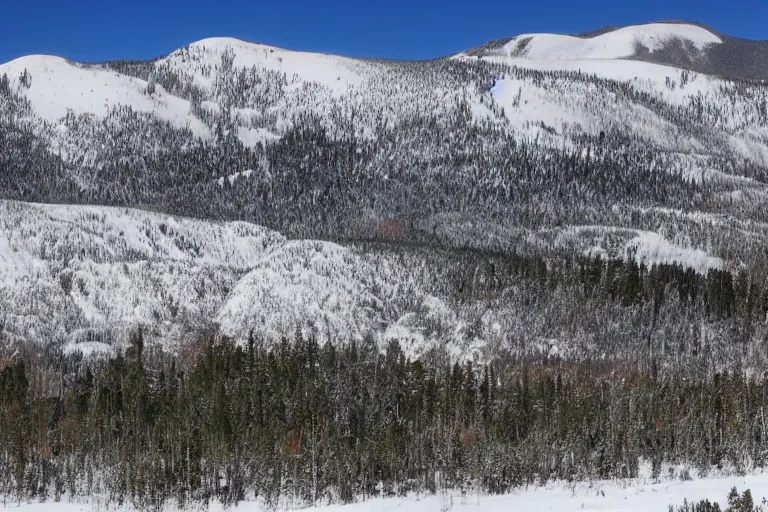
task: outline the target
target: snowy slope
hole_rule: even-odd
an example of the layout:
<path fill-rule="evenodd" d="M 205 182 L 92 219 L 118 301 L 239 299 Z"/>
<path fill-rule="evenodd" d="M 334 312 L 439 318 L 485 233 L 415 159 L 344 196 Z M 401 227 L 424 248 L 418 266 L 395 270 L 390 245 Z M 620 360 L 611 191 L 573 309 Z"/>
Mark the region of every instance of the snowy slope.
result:
<path fill-rule="evenodd" d="M 155 66 L 169 65 L 171 68 L 194 74 L 194 82 L 208 88 L 213 86 L 222 61 L 222 56 L 227 52 L 232 52 L 234 58 L 231 65 L 235 68 L 249 68 L 256 66 L 263 69 L 284 73 L 290 78 L 295 76 L 302 81 L 312 81 L 323 85 L 338 94 L 343 92 L 348 86 L 362 85 L 366 72 L 371 72 L 371 66 L 361 61 L 340 56 L 293 51 L 232 38 L 219 37 L 200 40 L 173 52 L 167 57 L 158 61 Z M 199 73 L 204 68 L 210 68 L 210 73 Z"/>
<path fill-rule="evenodd" d="M 147 83 L 142 80 L 95 67 L 85 67 L 59 57 L 43 55 L 31 55 L 0 65 L 0 75 L 7 74 L 11 82 L 11 87 L 24 89 L 24 94 L 32 103 L 36 112 L 42 120 L 56 125 L 70 111 L 76 114 L 91 114 L 101 119 L 113 108 L 120 105 L 130 105 L 135 111 L 155 114 L 158 118 L 170 122 L 180 128 L 188 128 L 201 137 L 206 137 L 210 134 L 204 124 L 198 119 L 189 115 L 189 102 L 160 90 L 152 96 L 146 93 Z M 20 78 L 25 70 L 31 77 L 29 88 L 24 88 L 20 83 Z"/>
<path fill-rule="evenodd" d="M 616 59 L 570 60 L 553 60 L 490 56 L 482 60 L 512 67 L 512 72 L 501 74 L 489 90 L 496 104 L 504 110 L 507 123 L 517 133 L 552 139 L 552 134 L 540 128 L 542 123 L 556 131 L 555 140 L 567 141 L 570 133 L 584 131 L 594 134 L 612 127 L 641 137 L 668 151 L 703 155 L 728 148 L 728 154 L 736 154 L 763 166 L 768 164 L 768 127 L 757 118 L 754 103 L 763 93 L 757 89 L 745 98 L 733 93 L 740 85 L 710 76 L 645 62 Z M 675 115 L 663 115 L 667 112 L 691 113 L 695 104 L 705 105 L 702 116 L 704 130 L 711 130 L 709 136 L 720 141 L 715 145 L 680 125 Z M 645 97 L 654 102 L 654 107 L 629 99 L 627 93 Z M 606 86 L 599 85 L 592 77 L 607 81 Z M 544 76 L 532 75 L 536 72 L 544 72 Z"/>
<path fill-rule="evenodd" d="M 662 24 L 658 23 L 626 27 L 593 37 L 589 38 L 552 34 L 524 34 L 516 37 L 502 47 L 502 51 L 509 56 L 522 57 L 532 59 L 551 60 L 617 59 L 630 57 L 636 54 L 640 45 L 652 53 L 661 49 L 672 40 L 680 40 L 691 47 L 700 51 L 713 44 L 721 44 L 722 40 L 718 36 L 703 28 L 687 24 Z"/>
<path fill-rule="evenodd" d="M 147 326 L 149 337 L 170 347 L 186 341 L 207 319 L 238 340 L 246 339 L 251 331 L 272 342 L 299 329 L 315 336 L 321 341 L 361 339 L 365 334 L 381 332 L 410 311 L 393 309 L 390 302 L 420 306 L 425 297 L 417 288 L 398 287 L 398 270 L 374 264 L 363 255 L 326 241 L 289 241 L 275 232 L 244 222 L 219 223 L 200 221 L 122 208 L 63 206 L 0 202 L 0 322 L 4 327 L 3 334 L 12 340 L 33 342 L 43 340 L 65 344 L 69 350 L 94 350 L 94 341 L 102 351 L 125 340 L 128 331 L 140 325 Z"/>
<path fill-rule="evenodd" d="M 649 267 L 655 264 L 679 264 L 703 274 L 712 269 L 722 269 L 728 266 L 727 262 L 711 253 L 691 245 L 684 240 L 669 239 L 662 233 L 642 230 L 596 225 L 566 226 L 550 229 L 530 230 L 487 223 L 481 236 L 492 245 L 507 250 L 524 247 L 532 251 L 541 250 L 545 253 L 565 249 L 569 252 L 615 259 L 634 260 Z M 716 226 L 725 233 L 739 232 L 741 236 L 758 240 L 768 240 L 768 227 L 740 222 L 736 219 L 695 214 L 688 214 L 688 220 L 699 229 Z M 475 223 L 454 221 L 448 216 L 434 216 L 424 220 L 425 227 L 434 224 L 440 227 L 439 235 L 454 239 L 471 246 L 477 243 L 475 235 L 477 230 Z M 687 214 L 678 211 L 661 212 L 675 222 Z"/>
<path fill-rule="evenodd" d="M 105 65 L 82 65 L 52 56 L 28 56 L 0 66 L 0 74 L 9 76 L 11 89 L 30 102 L 22 117 L 66 164 L 84 190 L 106 160 L 123 159 L 139 169 L 144 153 L 169 148 L 179 152 L 194 139 L 217 143 L 216 132 L 230 130 L 247 147 L 278 141 L 298 119 L 310 119 L 333 136 L 357 139 L 358 148 L 375 139 L 397 142 L 378 148 L 365 172 L 386 174 L 394 163 L 421 159 L 437 180 L 452 180 L 452 168 L 441 169 L 439 150 L 424 146 L 408 124 L 428 119 L 431 133 L 445 134 L 446 150 L 463 151 L 462 133 L 475 123 L 550 148 L 583 151 L 604 133 L 631 134 L 640 149 L 619 147 L 616 151 L 647 151 L 666 157 L 648 165 L 660 173 L 680 173 L 700 184 L 706 179 L 729 184 L 722 197 L 737 204 L 747 196 L 768 194 L 760 180 L 730 172 L 717 163 L 748 161 L 757 171 L 768 166 L 768 123 L 755 106 L 766 105 L 766 88 L 629 58 L 641 47 L 652 53 L 677 40 L 696 53 L 722 43 L 720 37 L 701 27 L 683 24 L 652 24 L 620 29 L 589 38 L 541 34 L 522 36 L 483 53 L 425 62 L 376 61 L 291 51 L 230 38 L 204 39 L 142 66 L 142 72 Z M 440 298 L 403 285 L 398 267 L 334 244 L 304 240 L 287 242 L 282 235 L 250 224 L 195 221 L 133 210 L 0 203 L 0 319 L 5 321 L 5 335 L 16 340 L 53 339 L 65 345 L 120 340 L 127 329 L 139 324 L 152 325 L 154 339 L 182 343 L 204 318 L 240 340 L 252 330 L 270 339 L 300 328 L 326 340 L 333 335 L 356 338 L 373 331 L 383 340 L 405 340 L 413 356 L 449 338 L 460 353 L 486 344 L 493 335 L 491 321 L 482 336 L 461 335 L 461 325 L 473 322 Z M 634 258 L 647 264 L 680 262 L 701 272 L 727 266 L 728 245 L 721 234 L 733 228 L 759 246 L 768 238 L 766 226 L 667 211 L 662 223 L 650 219 L 640 230 L 591 225 L 529 231 L 483 219 L 483 230 L 461 215 L 439 212 L 414 221 L 425 232 L 443 236 L 460 246 L 533 247 Z M 257 178 L 244 168 L 224 168 L 199 178 L 225 186 Z M 691 243 L 684 230 L 667 229 L 684 217 L 687 233 L 715 233 L 720 241 L 704 247 Z M 498 150 L 489 137 L 483 151 Z M 180 131 L 165 130 L 165 121 Z"/>
<path fill-rule="evenodd" d="M 148 338 L 170 349 L 185 342 L 202 330 L 213 328 L 242 342 L 252 332 L 270 343 L 299 330 L 321 342 L 359 340 L 370 334 L 382 344 L 395 340 L 414 358 L 437 346 L 445 346 L 456 358 L 473 357 L 505 340 L 495 324 L 509 318 L 504 309 L 461 310 L 450 298 L 430 295 L 397 260 L 381 254 L 359 252 L 327 241 L 287 240 L 280 234 L 249 223 L 202 221 L 125 208 L 46 205 L 1 201 L 0 210 L 0 340 L 62 344 L 68 351 L 109 352 L 126 341 L 128 332 L 140 325 L 147 327 Z M 583 252 L 637 260 L 647 264 L 679 262 L 702 272 L 723 266 L 723 261 L 702 251 L 672 243 L 656 233 L 596 227 L 569 227 L 555 232 L 499 233 L 504 239 L 524 238 L 530 246 L 547 243 Z M 471 324 L 484 325 L 479 331 L 465 328 Z"/>
<path fill-rule="evenodd" d="M 277 333 L 289 333 L 296 328 L 315 333 L 323 342 L 340 333 L 358 340 L 374 325 L 387 323 L 384 317 L 384 302 L 393 291 L 388 283 L 393 277 L 379 274 L 357 255 L 338 245 L 314 241 L 296 241 L 280 245 L 255 262 L 250 272 L 240 280 L 223 305 L 217 318 L 225 333 L 240 338 L 248 337 L 248 329 L 254 329 L 258 335 L 268 337 Z M 380 289 L 378 296 L 374 291 Z"/>
<path fill-rule="evenodd" d="M 697 23 L 677 22 L 663 22 L 621 27 L 610 27 L 574 36 L 547 33 L 523 34 L 513 38 L 492 41 L 480 47 L 464 51 L 463 55 L 521 57 L 537 60 L 553 60 L 558 61 L 628 59 L 655 63 L 738 80 L 768 80 L 768 71 L 764 65 L 768 51 L 768 41 L 751 40 L 725 35 L 709 27 Z"/>
<path fill-rule="evenodd" d="M 733 91 L 741 85 L 722 78 L 643 60 L 638 52 L 663 52 L 669 44 L 681 44 L 691 59 L 708 58 L 698 53 L 724 43 L 720 37 L 705 28 L 689 24 L 657 23 L 625 27 L 592 37 L 581 37 L 551 34 L 528 34 L 517 36 L 501 46 L 483 51 L 457 54 L 452 59 L 468 61 L 478 58 L 491 63 L 554 74 L 533 79 L 515 79 L 503 74 L 490 90 L 499 105 L 514 114 L 507 116 L 515 129 L 541 135 L 526 127 L 541 121 L 553 128 L 576 125 L 594 133 L 606 126 L 616 125 L 627 131 L 647 138 L 672 151 L 700 153 L 708 153 L 707 144 L 681 132 L 673 119 L 660 118 L 657 111 L 617 96 L 614 92 L 596 90 L 562 74 L 575 73 L 581 77 L 597 77 L 615 82 L 639 94 L 646 94 L 671 108 L 689 112 L 693 104 L 698 102 L 717 113 L 704 126 L 721 126 L 731 134 L 721 139 L 724 147 L 761 165 L 768 163 L 767 130 L 753 115 L 756 98 L 743 103 Z M 756 88 L 750 95 L 763 96 Z"/>
<path fill-rule="evenodd" d="M 124 107 L 189 130 L 196 139 L 209 140 L 220 125 L 229 123 L 237 138 L 246 146 L 275 142 L 301 117 L 312 116 L 332 135 L 353 131 L 358 138 L 374 138 L 383 127 L 394 129 L 403 121 L 416 116 L 435 116 L 438 120 L 454 118 L 466 104 L 475 122 L 501 125 L 523 140 L 536 139 L 560 148 L 582 133 L 597 134 L 609 127 L 636 134 L 668 151 L 708 154 L 716 147 L 764 165 L 768 162 L 768 127 L 756 118 L 755 103 L 762 95 L 758 87 L 743 94 L 744 86 L 707 75 L 637 60 L 628 60 L 640 47 L 653 54 L 672 42 L 683 42 L 687 51 L 698 52 L 722 43 L 721 38 L 708 30 L 691 24 L 663 24 L 630 26 L 589 38 L 544 34 L 520 35 L 502 46 L 476 54 L 464 51 L 451 59 L 414 63 L 363 60 L 331 55 L 297 52 L 231 38 L 211 38 L 195 42 L 145 66 L 155 89 L 150 95 L 147 80 L 119 73 L 109 66 L 80 65 L 54 56 L 28 56 L 0 66 L 0 75 L 7 74 L 13 88 L 30 101 L 42 136 L 66 161 L 98 165 L 109 153 L 119 119 L 103 122 L 111 112 Z M 707 118 L 699 120 L 706 133 L 680 127 L 675 108 L 684 113 L 696 100 Z M 455 66 L 472 66 L 477 58 L 497 66 L 495 86 L 487 77 L 465 73 Z M 140 151 L 156 151 L 158 144 L 148 129 Z M 550 73 L 543 76 L 516 77 L 515 68 Z M 65 122 L 68 113 L 90 116 L 90 121 Z M 601 90 L 588 79 L 593 76 L 613 82 Z M 27 88 L 20 78 L 26 69 L 31 79 Z M 631 95 L 615 93 L 617 86 L 631 91 Z M 162 83 L 174 88 L 172 94 L 164 89 Z"/>
<path fill-rule="evenodd" d="M 284 241 L 282 237 L 265 229 L 242 223 L 217 224 L 171 217 L 134 210 L 90 207 L 64 207 L 2 202 L 0 208 L 0 312 L 4 322 L 6 335 L 18 340 L 76 343 L 82 341 L 101 341 L 109 344 L 124 337 L 126 331 L 139 325 L 152 326 L 155 338 L 176 341 L 184 340 L 184 330 L 199 325 L 199 318 L 213 318 L 222 299 L 248 265 L 268 248 Z"/>

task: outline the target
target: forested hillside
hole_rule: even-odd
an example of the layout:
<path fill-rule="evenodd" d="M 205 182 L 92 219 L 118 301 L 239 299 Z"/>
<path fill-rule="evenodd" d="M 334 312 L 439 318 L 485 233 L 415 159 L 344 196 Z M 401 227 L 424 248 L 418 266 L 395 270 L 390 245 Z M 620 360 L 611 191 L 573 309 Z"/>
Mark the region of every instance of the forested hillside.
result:
<path fill-rule="evenodd" d="M 611 361 L 568 362 L 558 358 L 502 357 L 482 366 L 432 358 L 410 361 L 394 341 L 383 353 L 372 342 L 318 344 L 300 337 L 268 347 L 253 338 L 243 347 L 226 340 L 202 339 L 174 357 L 147 353 L 139 331 L 125 354 L 91 368 L 70 357 L 52 368 L 43 362 L 4 361 L 0 376 L 0 438 L 9 455 L 0 461 L 2 494 L 62 499 L 98 494 L 120 503 L 126 500 L 145 507 L 214 499 L 228 503 L 259 497 L 268 504 L 346 502 L 378 496 L 436 492 L 441 486 L 473 492 L 503 493 L 527 484 L 543 484 L 554 479 L 571 481 L 636 477 L 640 459 L 651 460 L 656 477 L 663 463 L 682 463 L 707 472 L 712 466 L 731 465 L 742 470 L 763 464 L 768 440 L 761 417 L 768 398 L 766 384 L 735 372 L 710 375 L 697 368 L 667 372 L 661 364 L 624 364 Z"/>

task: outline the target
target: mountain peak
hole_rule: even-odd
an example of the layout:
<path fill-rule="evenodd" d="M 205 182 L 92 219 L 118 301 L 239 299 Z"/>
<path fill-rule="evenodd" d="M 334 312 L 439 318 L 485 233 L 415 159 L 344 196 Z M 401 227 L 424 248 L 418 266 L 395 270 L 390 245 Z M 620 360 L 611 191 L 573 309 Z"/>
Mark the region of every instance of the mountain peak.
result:
<path fill-rule="evenodd" d="M 575 34 L 571 34 L 576 37 L 583 38 L 592 38 L 622 29 L 633 27 L 641 27 L 649 25 L 661 25 L 684 26 L 688 26 L 697 27 L 718 36 L 722 36 L 723 34 L 709 26 L 699 22 L 677 19 L 669 19 L 667 20 L 662 20 L 652 21 L 645 23 L 640 23 L 628 25 L 608 25 L 597 29 Z"/>
<path fill-rule="evenodd" d="M 488 55 L 528 58 L 534 60 L 573 60 L 630 58 L 640 53 L 647 52 L 654 53 L 660 51 L 674 42 L 680 42 L 689 49 L 702 51 L 714 44 L 722 44 L 723 40 L 713 32 L 697 25 L 682 23 L 652 23 L 620 27 L 606 27 L 593 32 L 574 35 L 567 35 L 551 33 L 530 33 L 522 34 L 506 40 L 497 40 L 495 45 L 488 45 L 469 54 L 481 56 Z"/>
<path fill-rule="evenodd" d="M 523 34 L 507 39 L 499 39 L 459 54 L 466 57 L 498 59 L 525 59 L 529 61 L 564 62 L 591 60 L 635 60 L 664 65 L 731 79 L 762 80 L 768 79 L 768 68 L 764 64 L 768 59 L 768 41 L 757 41 L 731 37 L 700 23 L 681 21 L 661 21 L 652 23 L 624 26 L 609 26 L 589 32 L 572 35 L 549 33 L 537 33 Z"/>

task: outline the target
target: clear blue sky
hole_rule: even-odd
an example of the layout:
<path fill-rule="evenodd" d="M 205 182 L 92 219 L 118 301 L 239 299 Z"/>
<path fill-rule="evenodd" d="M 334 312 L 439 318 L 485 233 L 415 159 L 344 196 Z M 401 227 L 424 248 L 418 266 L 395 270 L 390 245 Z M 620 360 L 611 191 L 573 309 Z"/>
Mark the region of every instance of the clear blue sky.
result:
<path fill-rule="evenodd" d="M 768 39 L 768 0 L 756 0 L 545 0 L 313 0 L 253 0 L 249 2 L 226 0 L 149 1 L 95 0 L 0 0 L 0 63 L 31 53 L 58 54 L 81 62 L 123 58 L 148 58 L 167 53 L 185 44 L 210 36 L 232 36 L 291 49 L 336 53 L 348 55 L 413 59 L 436 57 L 474 46 L 495 38 L 510 37 L 523 32 L 549 32 L 572 33 L 587 31 L 607 25 L 620 25 L 668 19 L 684 19 L 702 22 L 728 34 L 755 39 Z"/>

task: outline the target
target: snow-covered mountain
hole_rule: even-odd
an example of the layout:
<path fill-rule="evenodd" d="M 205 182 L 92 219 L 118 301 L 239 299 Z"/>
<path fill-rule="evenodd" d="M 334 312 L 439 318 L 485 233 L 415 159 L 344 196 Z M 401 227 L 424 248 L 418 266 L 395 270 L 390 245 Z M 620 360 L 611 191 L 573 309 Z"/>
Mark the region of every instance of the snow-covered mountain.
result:
<path fill-rule="evenodd" d="M 519 139 L 538 139 L 559 147 L 583 133 L 595 135 L 613 129 L 632 132 L 669 151 L 704 154 L 721 153 L 748 159 L 764 166 L 768 160 L 763 87 L 654 63 L 641 55 L 658 55 L 672 44 L 680 44 L 690 52 L 701 52 L 725 44 L 720 36 L 707 29 L 691 24 L 652 24 L 621 28 L 591 37 L 528 33 L 483 49 L 461 53 L 451 58 L 419 63 L 365 60 L 290 51 L 228 38 L 201 40 L 153 62 L 86 65 L 51 56 L 28 56 L 0 66 L 0 76 L 7 75 L 10 89 L 30 103 L 25 115 L 55 153 L 71 164 L 99 166 L 126 145 L 126 122 L 140 123 L 130 129 L 134 156 L 164 147 L 152 123 L 166 123 L 181 132 L 182 146 L 186 140 L 215 141 L 232 135 L 247 147 L 275 141 L 308 118 L 334 135 L 376 138 L 415 117 L 451 118 L 466 109 L 475 123 L 490 124 L 511 132 Z M 695 107 L 697 111 L 694 130 L 674 117 Z"/>
<path fill-rule="evenodd" d="M 496 40 L 477 48 L 461 53 L 478 57 L 491 56 L 523 57 L 534 60 L 566 60 L 625 59 L 665 65 L 732 79 L 768 80 L 768 72 L 764 64 L 768 51 L 768 41 L 757 41 L 742 39 L 726 35 L 704 25 L 684 22 L 665 22 L 621 27 L 608 27 L 584 34 L 572 35 L 550 34 L 523 34 L 512 38 Z"/>
<path fill-rule="evenodd" d="M 396 339 L 415 356 L 445 343 L 456 356 L 483 357 L 503 343 L 498 327 L 511 318 L 504 305 L 487 305 L 479 313 L 463 307 L 449 294 L 431 295 L 429 279 L 416 279 L 400 259 L 381 253 L 351 249 L 330 242 L 287 239 L 278 233 L 246 222 L 209 222 L 126 208 L 48 205 L 0 201 L 0 336 L 12 342 L 62 345 L 68 351 L 108 353 L 123 345 L 131 331 L 144 326 L 147 337 L 171 350 L 202 332 L 213 329 L 243 342 L 252 335 L 272 343 L 299 330 L 320 340 L 354 341 L 370 335 L 383 344 Z M 597 226 L 585 234 L 566 229 L 557 234 L 555 245 L 586 251 L 610 251 L 609 257 L 631 254 L 644 264 L 680 262 L 701 272 L 722 267 L 724 262 L 705 253 L 677 246 L 651 233 L 634 232 L 610 233 Z M 466 325 L 479 322 L 480 330 L 469 334 Z M 604 240 L 611 237 L 619 242 L 612 249 Z M 540 233 L 529 235 L 545 238 L 552 234 Z"/>
<path fill-rule="evenodd" d="M 448 117 L 466 108 L 475 122 L 494 124 L 514 132 L 518 138 L 538 137 L 560 145 L 580 131 L 596 134 L 612 126 L 638 133 L 671 150 L 709 153 L 713 145 L 699 133 L 692 133 L 669 116 L 672 112 L 700 103 L 699 127 L 718 139 L 724 149 L 764 165 L 768 159 L 765 128 L 757 122 L 762 89 L 704 73 L 691 72 L 695 67 L 680 65 L 677 70 L 645 56 L 661 56 L 672 44 L 701 55 L 728 42 L 712 30 L 690 24 L 659 23 L 621 28 L 590 37 L 549 34 L 525 34 L 450 57 L 427 62 L 376 61 L 291 51 L 229 38 L 200 40 L 152 62 L 117 62 L 88 66 L 52 56 L 30 55 L 0 66 L 0 76 L 7 75 L 10 90 L 29 101 L 29 115 L 53 151 L 68 161 L 95 165 L 112 154 L 124 135 L 119 128 L 109 129 L 129 110 L 147 125 L 146 115 L 187 133 L 193 138 L 209 142 L 231 134 L 247 147 L 274 141 L 309 117 L 337 136 L 350 132 L 357 136 L 373 138 L 415 116 Z M 591 75 L 619 85 L 625 92 L 609 94 L 588 80 Z M 134 143 L 144 151 L 157 150 L 159 142 L 153 136 Z M 732 98 L 734 88 L 747 88 L 746 94 Z M 535 75 L 535 71 L 560 72 L 546 76 Z M 489 63 L 486 67 L 469 61 L 476 59 Z M 138 133 L 148 133 L 152 128 L 142 126 Z M 579 73 L 570 78 L 562 73 Z"/>
<path fill-rule="evenodd" d="M 525 34 L 517 36 L 496 48 L 490 48 L 482 53 L 541 60 L 580 60 L 603 59 L 625 59 L 632 58 L 644 53 L 658 53 L 674 41 L 693 51 L 703 52 L 712 45 L 723 45 L 723 40 L 711 31 L 695 25 L 685 24 L 666 24 L 652 24 L 624 27 L 585 37 L 553 34 Z"/>
<path fill-rule="evenodd" d="M 359 59 L 292 51 L 230 38 L 204 39 L 155 60 L 83 64 L 52 56 L 28 56 L 0 65 L 0 200 L 0 270 L 0 319 L 5 339 L 84 347 L 83 343 L 117 343 L 136 325 L 151 326 L 151 338 L 173 345 L 211 326 L 242 341 L 251 333 L 275 339 L 299 328 L 323 339 L 373 337 L 404 340 L 413 354 L 444 345 L 460 355 L 500 346 L 517 347 L 522 335 L 571 347 L 593 344 L 586 332 L 552 332 L 551 324 L 525 318 L 567 306 L 568 301 L 532 306 L 516 282 L 486 295 L 477 290 L 499 279 L 480 276 L 492 264 L 462 260 L 464 276 L 440 276 L 440 266 L 414 249 L 522 254 L 549 262 L 599 255 L 650 264 L 680 264 L 697 271 L 758 269 L 768 264 L 764 249 L 768 234 L 768 86 L 764 81 L 768 67 L 754 61 L 764 43 L 745 42 L 690 23 L 653 23 L 579 35 L 525 34 L 439 59 L 418 62 Z M 387 248 L 360 251 L 359 244 L 384 242 Z M 410 247 L 407 257 L 390 255 L 391 246 Z"/>

